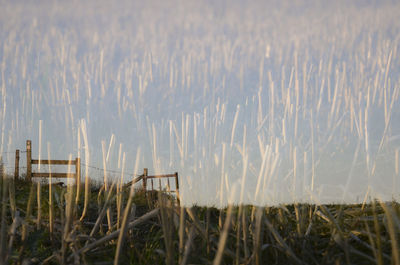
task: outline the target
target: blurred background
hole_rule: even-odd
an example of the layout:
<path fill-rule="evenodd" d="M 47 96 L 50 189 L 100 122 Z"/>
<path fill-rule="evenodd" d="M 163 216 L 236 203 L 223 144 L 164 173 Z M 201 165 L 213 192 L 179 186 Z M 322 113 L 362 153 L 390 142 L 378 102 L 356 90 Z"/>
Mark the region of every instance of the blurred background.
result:
<path fill-rule="evenodd" d="M 0 150 L 5 170 L 13 174 L 15 149 L 25 150 L 25 141 L 31 138 L 34 158 L 64 159 L 82 157 L 82 176 L 87 174 L 94 180 L 103 181 L 104 175 L 113 180 L 122 177 L 127 182 L 147 168 L 150 175 L 179 172 L 183 203 L 221 206 L 228 202 L 270 205 L 288 202 L 357 202 L 376 197 L 385 200 L 399 199 L 400 99 L 400 41 L 400 4 L 396 1 L 317 1 L 307 0 L 285 1 L 155 1 L 52 1 L 35 1 L 1 1 L 0 16 Z M 138 168 L 134 168 L 137 154 L 139 158 Z M 21 153 L 21 168 L 26 163 Z"/>

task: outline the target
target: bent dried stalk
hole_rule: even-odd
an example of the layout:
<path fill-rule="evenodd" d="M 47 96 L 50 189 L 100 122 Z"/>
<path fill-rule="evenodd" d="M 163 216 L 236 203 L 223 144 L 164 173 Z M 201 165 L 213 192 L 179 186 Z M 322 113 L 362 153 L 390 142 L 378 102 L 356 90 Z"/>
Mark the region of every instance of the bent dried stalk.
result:
<path fill-rule="evenodd" d="M 119 229 L 100 239 L 80 249 L 75 253 L 79 255 L 85 253 L 94 248 L 102 244 L 110 241 L 118 237 L 121 231 L 121 229 Z M 127 231 L 133 228 L 138 225 L 139 225 L 148 220 L 155 217 L 159 213 L 159 209 L 157 208 L 140 217 L 134 221 L 129 223 L 127 227 Z M 71 257 L 70 255 L 69 259 L 69 261 Z"/>

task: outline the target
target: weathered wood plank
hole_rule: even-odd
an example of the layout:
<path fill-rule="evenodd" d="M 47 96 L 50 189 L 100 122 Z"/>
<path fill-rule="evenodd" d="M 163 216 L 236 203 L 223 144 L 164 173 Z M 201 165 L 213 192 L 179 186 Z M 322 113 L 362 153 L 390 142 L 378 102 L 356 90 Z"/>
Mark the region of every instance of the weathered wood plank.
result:
<path fill-rule="evenodd" d="M 19 166 L 20 154 L 20 150 L 16 150 L 15 158 L 14 179 L 18 179 L 19 177 Z"/>
<path fill-rule="evenodd" d="M 51 173 L 51 177 L 54 178 L 75 178 L 76 176 L 76 174 L 72 173 Z M 50 173 L 32 173 L 32 177 L 35 178 L 50 178 Z"/>
<path fill-rule="evenodd" d="M 27 159 L 26 157 L 27 163 L 27 179 L 30 180 L 31 180 L 32 174 L 31 175 L 32 171 L 31 158 L 32 160 L 31 151 L 31 142 L 32 141 L 28 140 L 26 142 L 26 153 Z"/>
<path fill-rule="evenodd" d="M 175 178 L 175 174 L 168 174 L 164 175 L 160 175 L 148 176 L 146 178 L 150 179 L 155 178 Z"/>
<path fill-rule="evenodd" d="M 135 184 L 143 179 L 143 176 L 140 176 L 133 179 L 133 180 L 125 184 L 124 183 L 124 187 L 127 187 L 133 184 Z"/>
<path fill-rule="evenodd" d="M 43 159 L 41 160 L 31 160 L 31 164 L 39 164 L 39 163 L 43 165 L 50 165 L 48 164 L 55 165 L 75 165 L 76 161 L 74 160 L 47 160 Z"/>

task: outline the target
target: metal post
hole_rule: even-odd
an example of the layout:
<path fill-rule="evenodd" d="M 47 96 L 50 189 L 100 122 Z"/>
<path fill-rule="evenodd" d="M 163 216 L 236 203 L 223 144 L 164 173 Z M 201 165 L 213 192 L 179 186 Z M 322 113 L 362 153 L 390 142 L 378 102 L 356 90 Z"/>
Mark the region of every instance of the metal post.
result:
<path fill-rule="evenodd" d="M 31 181 L 32 175 L 32 166 L 31 162 L 32 158 L 31 149 L 31 140 L 27 140 L 26 143 L 27 162 L 27 178 L 30 182 Z"/>
<path fill-rule="evenodd" d="M 16 151 L 15 158 L 15 167 L 14 178 L 15 180 L 19 178 L 19 166 L 20 154 L 20 150 L 17 149 Z"/>

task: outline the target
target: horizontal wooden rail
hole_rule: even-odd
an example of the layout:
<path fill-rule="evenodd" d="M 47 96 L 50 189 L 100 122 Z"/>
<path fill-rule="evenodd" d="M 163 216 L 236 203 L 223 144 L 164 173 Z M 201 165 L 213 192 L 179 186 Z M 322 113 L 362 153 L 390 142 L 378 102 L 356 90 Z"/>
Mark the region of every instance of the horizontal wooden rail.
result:
<path fill-rule="evenodd" d="M 31 160 L 31 164 L 36 164 L 49 165 L 74 165 L 76 164 L 76 160 L 47 160 L 41 159 L 43 160 Z"/>
<path fill-rule="evenodd" d="M 173 178 L 177 176 L 174 174 L 167 174 L 165 175 L 158 175 L 150 176 L 146 176 L 146 179 L 161 178 Z"/>
<path fill-rule="evenodd" d="M 35 178 L 50 178 L 50 175 L 53 178 L 76 178 L 76 174 L 74 173 L 41 173 L 32 173 L 32 177 Z"/>

